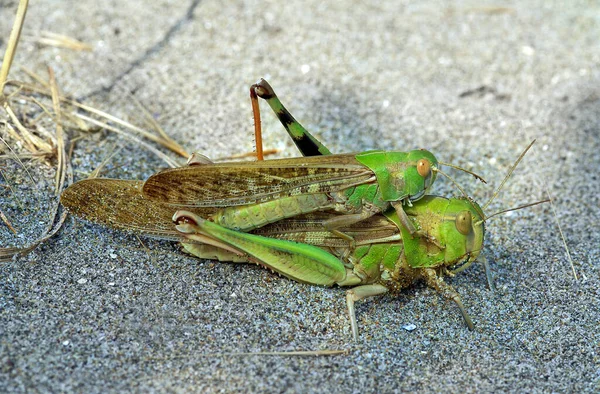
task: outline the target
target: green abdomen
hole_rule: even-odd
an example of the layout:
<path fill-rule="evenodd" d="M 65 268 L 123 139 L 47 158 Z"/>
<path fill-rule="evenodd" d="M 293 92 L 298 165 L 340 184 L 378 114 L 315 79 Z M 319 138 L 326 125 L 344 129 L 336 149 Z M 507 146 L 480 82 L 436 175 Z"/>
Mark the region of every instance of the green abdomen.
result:
<path fill-rule="evenodd" d="M 246 232 L 280 220 L 304 214 L 333 208 L 334 204 L 326 194 L 322 193 L 318 194 L 300 195 L 277 199 L 253 205 L 225 208 L 216 212 L 211 218 L 216 223 L 224 227 L 238 231 Z"/>

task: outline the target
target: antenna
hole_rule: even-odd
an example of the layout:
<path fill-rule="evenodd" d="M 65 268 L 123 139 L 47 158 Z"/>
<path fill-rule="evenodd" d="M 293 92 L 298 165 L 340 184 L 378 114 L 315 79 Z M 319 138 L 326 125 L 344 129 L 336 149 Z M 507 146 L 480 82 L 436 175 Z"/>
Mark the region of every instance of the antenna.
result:
<path fill-rule="evenodd" d="M 510 177 L 524 156 L 531 147 L 536 141 L 536 139 L 534 139 L 521 154 L 513 165 L 508 173 L 494 193 L 490 199 L 482 208 L 482 210 L 485 210 L 496 197 L 506 182 Z"/>
<path fill-rule="evenodd" d="M 458 166 L 448 163 L 442 162 L 438 162 L 438 164 L 446 166 L 462 171 L 471 175 L 474 177 L 478 180 L 486 184 L 487 184 L 487 182 L 484 178 L 477 174 L 473 172 Z M 435 169 L 435 171 L 439 171 L 439 169 Z"/>
<path fill-rule="evenodd" d="M 477 225 L 478 225 L 486 221 L 491 218 L 507 212 L 514 211 L 518 210 L 537 205 L 548 202 L 551 202 L 551 199 L 544 199 L 546 200 L 541 200 L 536 202 L 530 203 L 517 207 L 503 210 L 495 213 L 486 217 L 482 220 L 475 223 Z"/>

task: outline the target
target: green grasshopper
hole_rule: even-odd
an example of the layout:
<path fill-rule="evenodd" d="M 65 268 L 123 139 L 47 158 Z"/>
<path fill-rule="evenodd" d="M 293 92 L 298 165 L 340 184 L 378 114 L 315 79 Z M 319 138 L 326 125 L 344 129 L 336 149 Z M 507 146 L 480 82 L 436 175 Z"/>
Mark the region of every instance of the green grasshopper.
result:
<path fill-rule="evenodd" d="M 479 253 L 483 240 L 483 216 L 475 203 L 462 199 L 449 200 L 438 197 L 428 197 L 423 201 L 407 207 L 409 224 L 426 236 L 416 236 L 404 225 L 394 209 L 387 209 L 385 217 L 379 214 L 365 219 L 362 223 L 342 221 L 339 227 L 357 242 L 355 249 L 337 239 L 337 247 L 326 251 L 316 246 L 330 248 L 336 235 L 327 231 L 324 224 L 343 216 L 334 211 L 322 213 L 318 220 L 308 218 L 312 226 L 322 226 L 318 230 L 310 231 L 300 226 L 302 236 L 319 233 L 320 237 L 302 240 L 316 245 L 299 244 L 286 239 L 276 239 L 273 228 L 279 228 L 290 234 L 298 233 L 297 220 L 304 220 L 299 216 L 256 230 L 260 234 L 243 234 L 234 220 L 231 230 L 206 220 L 215 217 L 220 208 L 211 206 L 191 208 L 191 212 L 181 211 L 175 214 L 176 227 L 170 220 L 173 208 L 167 203 L 146 198 L 142 191 L 145 186 L 141 182 L 104 179 L 80 181 L 65 191 L 61 198 L 64 205 L 76 215 L 98 223 L 162 238 L 186 241 L 185 247 L 188 251 L 201 257 L 243 261 L 252 261 L 268 266 L 286 276 L 302 282 L 327 285 L 358 286 L 348 291 L 347 299 L 354 338 L 358 335 L 354 307 L 354 301 L 407 286 L 417 278 L 424 278 L 426 282 L 457 303 L 470 328 L 472 324 L 457 293 L 442 280 L 439 274 L 444 273 L 447 267 L 458 264 L 461 260 L 474 261 Z M 446 225 L 453 222 L 456 229 L 462 228 L 462 239 Z M 465 208 L 457 213 L 448 209 L 452 204 Z M 373 221 L 378 224 L 368 226 L 376 230 L 364 233 L 363 228 Z M 207 160 L 195 159 L 194 164 L 205 164 Z M 475 227 L 469 232 L 465 223 Z M 383 255 L 380 251 L 392 251 Z M 356 236 L 362 232 L 363 238 Z"/>

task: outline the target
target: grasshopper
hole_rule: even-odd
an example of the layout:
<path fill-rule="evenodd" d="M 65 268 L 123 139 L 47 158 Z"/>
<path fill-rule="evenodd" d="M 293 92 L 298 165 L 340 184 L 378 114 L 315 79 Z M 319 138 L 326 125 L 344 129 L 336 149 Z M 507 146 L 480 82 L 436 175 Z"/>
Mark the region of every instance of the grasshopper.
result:
<path fill-rule="evenodd" d="M 286 220 L 284 215 L 279 215 L 275 224 L 267 225 L 274 220 L 263 221 L 262 228 L 242 216 L 233 215 L 227 227 L 215 219 L 224 215 L 228 207 L 223 208 L 218 204 L 193 206 L 184 211 L 176 212 L 171 222 L 172 202 L 149 198 L 145 192 L 148 182 L 94 179 L 76 183 L 66 190 L 60 200 L 73 214 L 98 223 L 165 239 L 185 241 L 184 248 L 196 256 L 223 260 L 257 262 L 299 282 L 326 285 L 355 286 L 347 292 L 347 301 L 354 339 L 359 337 L 354 309 L 354 301 L 406 287 L 419 277 L 457 303 L 470 329 L 472 323 L 461 302 L 457 292 L 443 281 L 441 274 L 448 272 L 448 268 L 464 262 L 461 269 L 475 261 L 483 243 L 483 216 L 480 206 L 467 199 L 447 199 L 429 196 L 406 207 L 402 212 L 406 217 L 401 220 L 397 207 L 390 204 L 385 211 L 385 216 L 377 213 L 366 216 L 359 221 L 338 220 L 348 215 L 333 208 L 296 213 Z M 344 238 L 327 229 L 332 222 L 355 243 L 351 246 L 343 242 Z M 198 168 L 215 168 L 207 160 L 197 157 L 191 161 Z M 294 241 L 294 234 L 300 234 L 302 245 Z M 244 211 L 252 215 L 255 204 Z M 312 229 L 298 225 L 303 220 Z M 333 163 L 323 157 L 321 162 Z M 242 231 L 252 231 L 256 234 L 247 234 Z M 264 165 L 254 168 L 272 168 Z"/>

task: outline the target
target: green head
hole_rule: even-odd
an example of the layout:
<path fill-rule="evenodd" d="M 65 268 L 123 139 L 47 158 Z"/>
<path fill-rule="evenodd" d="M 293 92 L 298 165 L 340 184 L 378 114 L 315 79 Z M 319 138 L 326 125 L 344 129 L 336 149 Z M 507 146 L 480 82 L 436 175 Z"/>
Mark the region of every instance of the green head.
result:
<path fill-rule="evenodd" d="M 407 229 L 401 228 L 406 257 L 409 264 L 413 267 L 446 267 L 458 265 L 463 263 L 469 265 L 476 260 L 483 246 L 485 232 L 482 211 L 478 204 L 469 198 L 462 197 L 449 199 L 442 197 L 428 195 L 410 207 L 405 207 L 406 213 L 413 221 L 419 231 L 419 235 L 411 236 Z"/>
<path fill-rule="evenodd" d="M 385 201 L 400 201 L 406 199 L 410 201 L 416 201 L 423 197 L 428 189 L 431 187 L 437 176 L 438 162 L 434 155 L 429 151 L 423 149 L 407 152 L 370 151 L 356 155 L 357 161 L 366 166 L 374 172 L 381 191 L 382 196 Z"/>

